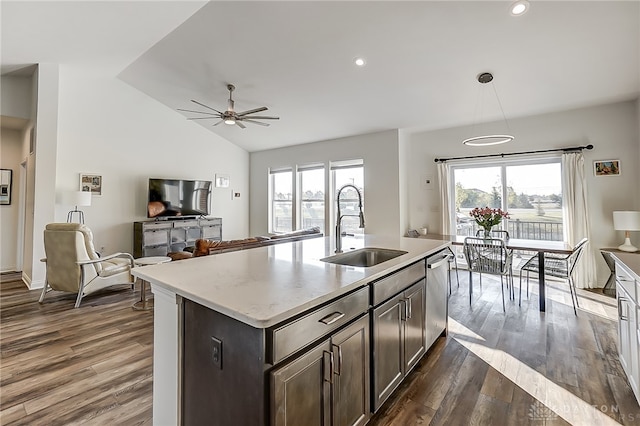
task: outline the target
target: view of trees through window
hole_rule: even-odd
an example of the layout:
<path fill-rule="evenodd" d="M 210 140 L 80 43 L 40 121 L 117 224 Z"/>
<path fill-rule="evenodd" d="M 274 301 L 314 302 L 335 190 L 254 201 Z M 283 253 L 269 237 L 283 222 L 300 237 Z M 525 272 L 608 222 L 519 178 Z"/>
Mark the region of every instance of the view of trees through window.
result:
<path fill-rule="evenodd" d="M 319 227 L 322 233 L 329 234 L 325 228 L 325 218 L 332 212 L 336 210 L 336 201 L 337 191 L 346 184 L 354 185 L 362 194 L 364 207 L 364 168 L 361 164 L 336 167 L 331 170 L 332 186 L 335 190 L 331 199 L 331 205 L 327 206 L 325 202 L 326 183 L 324 166 L 301 167 L 298 172 L 298 177 L 295 190 L 293 184 L 293 171 L 289 169 L 270 172 L 271 221 L 270 232 L 287 232 L 300 228 Z M 345 216 L 342 221 L 342 231 L 351 234 L 363 234 L 364 230 L 359 228 L 359 212 L 357 191 L 348 186 L 341 194 L 340 201 L 341 215 Z M 334 227 L 336 218 L 332 217 L 330 223 Z"/>
<path fill-rule="evenodd" d="M 457 235 L 474 235 L 478 228 L 474 221 L 469 215 L 469 211 L 476 207 L 501 208 L 509 213 L 511 219 L 503 221 L 500 228 L 508 230 L 512 238 L 563 240 L 562 194 L 561 189 L 561 167 L 559 161 L 551 161 L 545 163 L 504 165 L 483 167 L 475 166 L 454 168 L 456 227 Z"/>
<path fill-rule="evenodd" d="M 271 232 L 288 232 L 293 230 L 293 204 L 292 181 L 292 171 L 282 171 L 271 174 L 272 211 L 272 215 Z"/>
<path fill-rule="evenodd" d="M 342 192 L 340 196 L 340 212 L 344 217 L 341 223 L 342 231 L 353 235 L 364 234 L 364 229 L 359 228 L 360 221 L 358 216 L 359 212 L 359 202 L 357 192 L 351 187 L 347 187 Z M 340 168 L 333 171 L 334 175 L 335 191 L 333 200 L 336 200 L 338 190 L 348 183 L 358 188 L 362 196 L 363 202 L 363 211 L 365 211 L 365 222 L 366 220 L 366 212 L 364 209 L 364 170 L 362 166 L 356 167 Z"/>
<path fill-rule="evenodd" d="M 303 170 L 299 172 L 300 177 L 301 199 L 301 220 L 302 228 L 319 227 L 324 234 L 325 222 L 325 194 L 324 190 L 325 182 L 325 169 L 323 167 L 307 170 Z"/>

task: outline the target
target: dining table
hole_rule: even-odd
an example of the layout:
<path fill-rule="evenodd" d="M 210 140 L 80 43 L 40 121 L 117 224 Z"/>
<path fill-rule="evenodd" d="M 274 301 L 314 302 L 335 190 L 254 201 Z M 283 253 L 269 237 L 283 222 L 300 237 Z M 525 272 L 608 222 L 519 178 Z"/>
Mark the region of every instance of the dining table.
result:
<path fill-rule="evenodd" d="M 509 249 L 535 252 L 538 258 L 539 306 L 539 310 L 542 312 L 546 311 L 545 282 L 545 270 L 544 253 L 564 254 L 568 255 L 572 253 L 575 248 L 567 242 L 561 241 L 524 239 L 508 238 L 505 241 L 505 246 Z M 466 236 L 462 235 L 450 235 L 428 234 L 426 235 L 421 235 L 420 238 L 448 241 L 453 245 L 463 246 Z"/>

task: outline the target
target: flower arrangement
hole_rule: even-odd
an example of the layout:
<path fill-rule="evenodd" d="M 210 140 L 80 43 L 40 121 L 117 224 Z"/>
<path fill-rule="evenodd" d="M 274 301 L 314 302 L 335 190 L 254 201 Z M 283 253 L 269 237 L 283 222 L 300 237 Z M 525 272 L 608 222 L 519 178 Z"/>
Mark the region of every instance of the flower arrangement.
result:
<path fill-rule="evenodd" d="M 488 207 L 480 208 L 477 207 L 470 211 L 470 216 L 474 218 L 477 224 L 481 227 L 486 231 L 490 231 L 493 226 L 497 225 L 501 222 L 503 218 L 509 218 L 509 214 L 499 208 L 497 209 L 493 209 Z"/>

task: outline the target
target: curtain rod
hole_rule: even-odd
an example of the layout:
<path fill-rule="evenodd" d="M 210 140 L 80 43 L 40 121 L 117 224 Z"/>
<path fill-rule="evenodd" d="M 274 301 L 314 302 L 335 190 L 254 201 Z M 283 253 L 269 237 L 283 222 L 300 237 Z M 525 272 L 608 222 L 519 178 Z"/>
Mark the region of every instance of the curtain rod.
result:
<path fill-rule="evenodd" d="M 445 162 L 451 160 L 470 159 L 479 158 L 498 157 L 502 157 L 515 155 L 534 154 L 538 153 L 557 152 L 566 152 L 581 151 L 585 149 L 590 150 L 594 148 L 593 144 L 588 144 L 590 145 L 573 147 L 553 149 L 520 152 L 508 153 L 493 154 L 470 156 L 459 157 L 443 158 L 435 158 L 433 162 Z"/>

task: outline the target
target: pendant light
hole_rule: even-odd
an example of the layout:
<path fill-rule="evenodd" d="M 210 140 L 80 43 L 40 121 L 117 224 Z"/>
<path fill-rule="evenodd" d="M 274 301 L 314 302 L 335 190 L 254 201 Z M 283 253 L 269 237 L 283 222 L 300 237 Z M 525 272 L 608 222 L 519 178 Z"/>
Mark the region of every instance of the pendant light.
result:
<path fill-rule="evenodd" d="M 514 136 L 507 134 L 481 134 L 481 135 L 470 137 L 462 141 L 462 143 L 469 146 L 484 146 L 495 145 L 509 142 L 514 140 Z M 493 75 L 488 72 L 483 72 L 477 76 L 477 80 L 481 85 L 486 86 L 493 81 Z M 495 96 L 498 105 L 502 114 L 507 131 L 510 132 L 509 127 L 496 90 L 494 85 L 491 83 L 492 92 Z M 482 103 L 483 101 L 482 96 L 478 103 L 480 109 L 482 109 Z M 486 92 L 486 88 L 481 89 L 481 95 Z M 482 119 L 482 114 L 480 114 L 480 122 Z M 473 129 L 475 132 L 475 123 Z"/>

